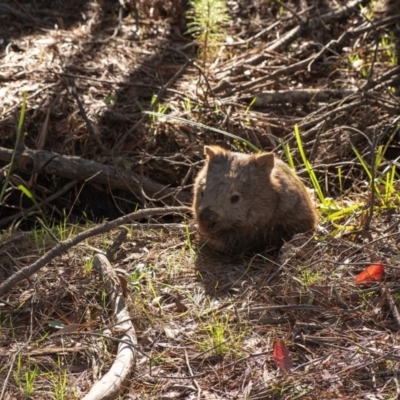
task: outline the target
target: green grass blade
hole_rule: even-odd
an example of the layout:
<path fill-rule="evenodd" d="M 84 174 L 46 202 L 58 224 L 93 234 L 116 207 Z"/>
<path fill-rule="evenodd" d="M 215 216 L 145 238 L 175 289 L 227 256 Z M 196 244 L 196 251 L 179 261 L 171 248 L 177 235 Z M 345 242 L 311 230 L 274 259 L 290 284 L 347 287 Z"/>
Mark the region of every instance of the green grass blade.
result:
<path fill-rule="evenodd" d="M 22 133 L 23 126 L 26 110 L 26 106 L 27 94 L 25 91 L 23 95 L 22 103 L 19 120 L 16 135 L 16 139 L 14 147 L 14 150 L 12 154 L 10 163 L 7 172 L 4 183 L 3 183 L 0 194 L 0 204 L 2 203 L 4 196 L 6 190 L 9 184 L 9 179 L 12 169 L 12 167 L 14 163 L 15 157 Z"/>
<path fill-rule="evenodd" d="M 307 158 L 303 147 L 300 132 L 297 123 L 294 127 L 295 138 L 296 138 L 298 149 L 304 165 L 309 175 L 312 184 L 317 193 L 319 199 L 324 207 L 329 207 L 330 202 L 326 199 L 320 186 L 318 180 L 312 167 Z"/>
<path fill-rule="evenodd" d="M 353 150 L 362 166 L 366 173 L 370 181 L 371 181 L 372 177 L 372 174 L 368 166 L 361 155 L 355 147 L 352 147 Z"/>
<path fill-rule="evenodd" d="M 295 167 L 293 158 L 290 151 L 290 145 L 286 143 L 284 143 L 282 139 L 280 139 L 280 143 L 282 147 L 287 161 L 289 166 L 294 170 L 295 170 Z"/>
<path fill-rule="evenodd" d="M 23 185 L 21 184 L 17 186 L 17 187 L 23 194 L 31 200 L 40 213 L 47 226 L 48 224 L 45 215 L 43 211 L 38 203 L 35 198 L 32 192 Z"/>

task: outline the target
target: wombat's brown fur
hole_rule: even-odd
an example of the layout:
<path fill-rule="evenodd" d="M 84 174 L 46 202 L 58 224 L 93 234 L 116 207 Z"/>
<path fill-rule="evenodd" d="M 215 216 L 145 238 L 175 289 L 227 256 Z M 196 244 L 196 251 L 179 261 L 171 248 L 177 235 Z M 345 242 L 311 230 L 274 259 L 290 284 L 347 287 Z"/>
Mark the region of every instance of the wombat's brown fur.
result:
<path fill-rule="evenodd" d="M 271 246 L 280 248 L 285 240 L 289 240 L 294 234 L 309 231 L 317 226 L 318 216 L 306 189 L 291 168 L 271 153 L 266 152 L 250 155 L 228 151 L 218 146 L 206 146 L 204 150 L 207 159 L 205 165 L 196 178 L 194 189 L 193 211 L 200 240 L 213 249 L 232 254 L 236 254 L 248 251 L 259 251 Z"/>

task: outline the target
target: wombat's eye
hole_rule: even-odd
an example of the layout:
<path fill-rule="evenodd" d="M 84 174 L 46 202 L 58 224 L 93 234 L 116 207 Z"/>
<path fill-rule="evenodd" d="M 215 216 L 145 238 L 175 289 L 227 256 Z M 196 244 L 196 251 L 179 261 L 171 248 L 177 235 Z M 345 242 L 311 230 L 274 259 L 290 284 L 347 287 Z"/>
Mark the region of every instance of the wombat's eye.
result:
<path fill-rule="evenodd" d="M 232 195 L 231 198 L 231 203 L 233 204 L 238 202 L 240 198 L 239 195 Z"/>

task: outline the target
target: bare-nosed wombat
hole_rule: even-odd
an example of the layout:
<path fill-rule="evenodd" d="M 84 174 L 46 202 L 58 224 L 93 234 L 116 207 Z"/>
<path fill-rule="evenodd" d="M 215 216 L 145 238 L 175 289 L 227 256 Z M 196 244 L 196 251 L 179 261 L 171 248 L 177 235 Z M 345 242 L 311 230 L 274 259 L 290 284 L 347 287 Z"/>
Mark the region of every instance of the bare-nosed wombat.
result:
<path fill-rule="evenodd" d="M 318 216 L 306 189 L 291 168 L 273 154 L 266 152 L 250 155 L 228 151 L 218 146 L 205 146 L 206 163 L 196 178 L 194 189 L 193 212 L 201 242 L 205 242 L 212 249 L 232 254 L 236 254 L 248 251 L 260 251 L 269 246 L 280 248 L 285 240 L 289 240 L 294 234 L 309 231 L 317 226 Z"/>

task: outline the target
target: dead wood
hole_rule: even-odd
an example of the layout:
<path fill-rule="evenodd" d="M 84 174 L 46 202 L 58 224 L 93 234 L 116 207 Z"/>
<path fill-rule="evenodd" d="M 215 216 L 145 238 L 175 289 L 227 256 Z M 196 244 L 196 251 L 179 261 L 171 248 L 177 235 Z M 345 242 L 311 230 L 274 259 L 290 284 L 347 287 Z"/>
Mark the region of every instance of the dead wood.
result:
<path fill-rule="evenodd" d="M 142 210 L 135 212 L 129 214 L 112 221 L 109 221 L 82 232 L 67 240 L 61 242 L 56 246 L 47 252 L 34 263 L 21 269 L 0 284 L 0 296 L 13 287 L 18 282 L 28 277 L 39 270 L 54 258 L 60 255 L 70 248 L 90 237 L 107 232 L 129 222 L 153 216 L 161 216 L 171 214 L 178 214 L 191 211 L 188 207 L 182 206 L 180 207 L 156 208 Z"/>
<path fill-rule="evenodd" d="M 304 90 L 273 91 L 264 91 L 255 96 L 243 96 L 241 99 L 251 100 L 255 98 L 254 105 L 257 107 L 264 107 L 273 104 L 278 104 L 287 103 L 291 104 L 296 103 L 321 102 L 329 102 L 337 98 L 343 99 L 358 92 L 355 90 L 336 90 L 326 89 L 328 90 L 320 89 L 308 89 Z"/>
<path fill-rule="evenodd" d="M 97 254 L 94 258 L 93 264 L 95 268 L 105 280 L 105 289 L 108 294 L 116 323 L 113 329 L 122 333 L 119 344 L 117 355 L 109 371 L 97 382 L 93 386 L 87 395 L 82 398 L 85 400 L 103 400 L 116 398 L 124 389 L 124 385 L 132 372 L 136 359 L 136 351 L 137 341 L 136 334 L 123 298 L 122 289 L 115 271 L 108 260 L 104 255 Z"/>
<path fill-rule="evenodd" d="M 17 155 L 16 160 L 17 165 L 20 170 L 25 173 L 41 173 L 52 174 L 73 180 L 80 181 L 85 181 L 103 184 L 112 189 L 130 190 L 140 199 L 142 190 L 146 196 L 156 200 L 161 200 L 167 204 L 176 204 L 176 200 L 184 204 L 189 204 L 191 196 L 188 192 L 180 191 L 166 187 L 147 177 L 142 177 L 135 172 L 121 169 L 94 161 L 75 156 L 67 156 L 54 153 L 43 150 L 36 150 L 26 149 Z M 13 151 L 6 148 L 0 147 L 0 160 L 10 162 L 12 157 Z"/>
<path fill-rule="evenodd" d="M 362 2 L 358 0 L 355 0 L 344 6 L 338 8 L 338 9 L 319 16 L 315 18 L 312 18 L 307 21 L 302 20 L 302 22 L 298 25 L 285 34 L 280 38 L 266 47 L 265 52 L 277 51 L 278 52 L 282 51 L 286 48 L 305 32 L 309 29 L 314 29 L 321 25 L 326 24 L 330 22 L 335 19 L 339 19 L 356 8 L 356 6 Z M 252 59 L 248 61 L 249 63 L 256 64 L 261 62 L 265 60 L 265 55 L 263 54 Z"/>

